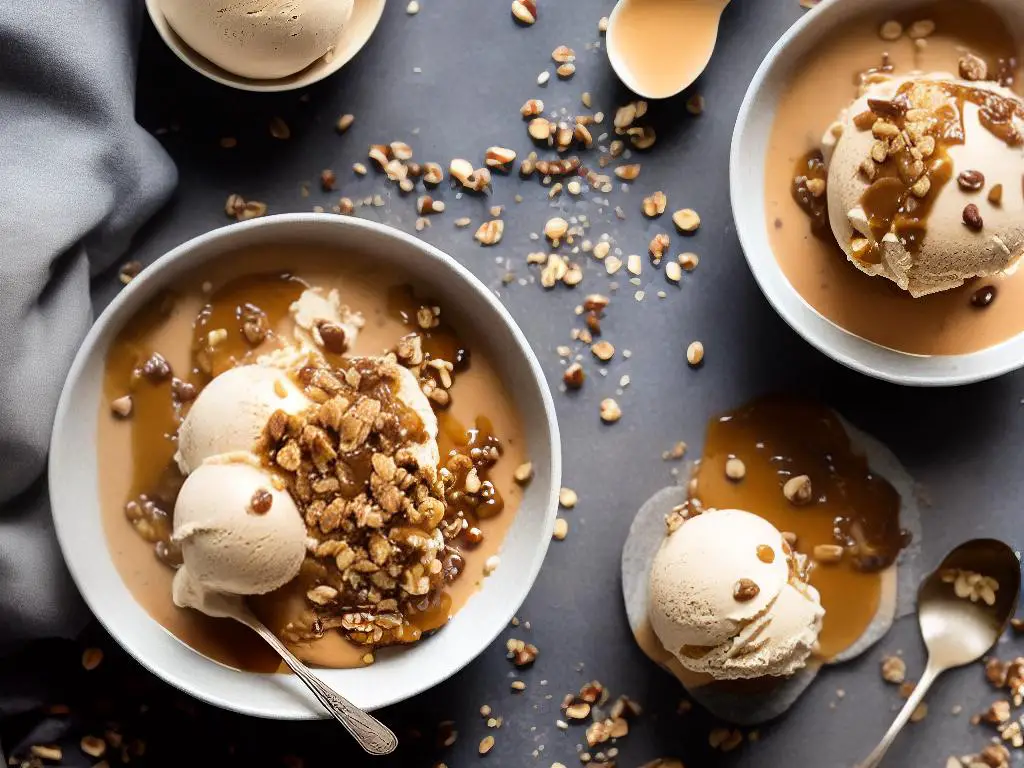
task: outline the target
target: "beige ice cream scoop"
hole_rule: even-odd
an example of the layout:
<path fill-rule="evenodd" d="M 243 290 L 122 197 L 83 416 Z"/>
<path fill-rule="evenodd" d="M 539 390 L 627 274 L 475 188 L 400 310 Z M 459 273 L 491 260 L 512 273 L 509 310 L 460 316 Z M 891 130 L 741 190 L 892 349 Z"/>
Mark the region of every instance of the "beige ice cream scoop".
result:
<path fill-rule="evenodd" d="M 288 492 L 275 489 L 274 477 L 261 468 L 245 461 L 214 461 L 205 462 L 187 478 L 175 503 L 173 539 L 181 545 L 183 565 L 175 575 L 173 594 L 176 604 L 197 607 L 205 591 L 242 595 L 264 594 L 283 586 L 297 575 L 306 551 L 306 527 Z"/>
<path fill-rule="evenodd" d="M 1024 172 L 1024 102 L 1010 91 L 991 82 L 967 82 L 938 74 L 914 79 L 897 79 L 874 85 L 847 109 L 824 142 L 828 164 L 827 199 L 832 231 L 854 266 L 868 274 L 885 277 L 916 297 L 961 286 L 967 280 L 1013 270 L 1024 249 L 1024 203 L 1020 181 Z"/>
<path fill-rule="evenodd" d="M 179 428 L 177 461 L 184 475 L 194 471 L 208 458 L 222 454 L 252 451 L 271 415 L 278 409 L 296 415 L 312 403 L 284 371 L 278 368 L 260 365 L 248 365 L 231 369 L 214 378 L 202 391 Z"/>
<path fill-rule="evenodd" d="M 818 637 L 824 613 L 817 592 L 798 576 L 798 565 L 779 531 L 764 519 L 743 510 L 709 510 L 684 522 L 662 543 L 651 568 L 649 586 L 649 619 L 658 638 L 686 669 L 722 680 L 788 676 L 804 666 Z"/>
<path fill-rule="evenodd" d="M 258 79 L 278 79 L 297 73 L 330 52 L 338 42 L 344 27 L 352 15 L 353 0 L 160 0 L 160 7 L 171 27 L 190 47 L 221 68 L 242 77 Z"/>

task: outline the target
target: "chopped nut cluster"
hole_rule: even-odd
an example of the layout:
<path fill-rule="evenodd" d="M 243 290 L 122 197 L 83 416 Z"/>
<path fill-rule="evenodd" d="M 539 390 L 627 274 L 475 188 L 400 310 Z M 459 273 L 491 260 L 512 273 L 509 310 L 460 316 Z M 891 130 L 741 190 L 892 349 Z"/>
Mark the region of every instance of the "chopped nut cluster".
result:
<path fill-rule="evenodd" d="M 999 587 L 998 581 L 993 578 L 975 572 L 958 569 L 946 569 L 939 575 L 943 583 L 953 584 L 953 588 L 957 597 L 976 602 L 981 601 L 990 606 L 994 605 Z"/>

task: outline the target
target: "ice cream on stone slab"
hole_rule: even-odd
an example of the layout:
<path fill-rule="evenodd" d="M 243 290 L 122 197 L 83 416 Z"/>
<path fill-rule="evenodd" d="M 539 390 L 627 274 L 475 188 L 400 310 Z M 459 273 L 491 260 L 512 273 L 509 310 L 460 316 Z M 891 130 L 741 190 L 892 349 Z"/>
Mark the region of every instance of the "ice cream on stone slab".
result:
<path fill-rule="evenodd" d="M 685 520 L 663 541 L 650 571 L 650 622 L 659 639 L 687 670 L 708 674 L 718 680 L 743 679 L 790 675 L 804 666 L 817 641 L 824 614 L 817 591 L 804 580 L 802 567 L 778 530 L 764 519 L 743 510 L 710 510 Z"/>

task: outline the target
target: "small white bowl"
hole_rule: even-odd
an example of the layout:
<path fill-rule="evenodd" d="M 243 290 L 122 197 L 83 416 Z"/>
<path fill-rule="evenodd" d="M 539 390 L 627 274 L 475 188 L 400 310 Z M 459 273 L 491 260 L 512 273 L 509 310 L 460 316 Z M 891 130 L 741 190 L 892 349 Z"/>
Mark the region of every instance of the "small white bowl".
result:
<path fill-rule="evenodd" d="M 539 364 L 522 332 L 492 292 L 452 258 L 414 237 L 378 223 L 328 214 L 283 214 L 231 225 L 196 237 L 160 258 L 119 294 L 96 321 L 77 354 L 60 399 L 51 441 L 49 484 L 54 525 L 67 565 L 87 604 L 106 629 L 143 666 L 185 692 L 216 705 L 250 715 L 281 719 L 314 719 L 328 716 L 293 675 L 239 672 L 204 657 L 173 637 L 135 601 L 111 560 L 101 520 L 96 453 L 98 417 L 106 357 L 111 342 L 128 320 L 164 289 L 227 252 L 270 243 L 324 245 L 336 250 L 341 258 L 369 258 L 389 264 L 441 301 L 457 327 L 468 322 L 489 340 L 489 355 L 521 414 L 534 475 L 500 551 L 500 566 L 444 629 L 424 641 L 361 669 L 320 669 L 317 674 L 358 706 L 369 711 L 404 700 L 448 679 L 480 654 L 506 626 L 524 601 L 539 572 L 552 535 L 561 479 L 560 439 L 552 399 Z"/>
<path fill-rule="evenodd" d="M 891 12 L 914 3 L 889 0 L 826 0 L 795 23 L 771 49 L 753 77 L 739 111 L 732 142 L 730 162 L 731 201 L 737 233 L 752 273 L 770 304 L 793 329 L 826 355 L 849 367 L 873 377 L 900 384 L 920 386 L 960 385 L 993 378 L 1024 366 L 1024 333 L 994 346 L 968 354 L 940 356 L 913 355 L 888 349 L 848 332 L 819 314 L 798 294 L 779 267 L 769 242 L 765 213 L 765 157 L 780 95 L 795 75 L 797 64 L 831 31 L 876 7 Z M 1024 19 L 1019 0 L 985 0 L 1015 27 L 1019 37 L 1024 29 Z"/>
<path fill-rule="evenodd" d="M 287 91 L 306 87 L 323 79 L 339 70 L 353 58 L 367 43 L 378 25 L 384 10 L 386 0 L 354 0 L 353 12 L 334 48 L 327 54 L 296 74 L 276 79 L 255 79 L 243 77 L 224 70 L 194 50 L 171 28 L 160 7 L 159 0 L 146 0 L 147 11 L 160 36 L 170 49 L 188 66 L 216 82 L 242 90 L 264 92 Z"/>

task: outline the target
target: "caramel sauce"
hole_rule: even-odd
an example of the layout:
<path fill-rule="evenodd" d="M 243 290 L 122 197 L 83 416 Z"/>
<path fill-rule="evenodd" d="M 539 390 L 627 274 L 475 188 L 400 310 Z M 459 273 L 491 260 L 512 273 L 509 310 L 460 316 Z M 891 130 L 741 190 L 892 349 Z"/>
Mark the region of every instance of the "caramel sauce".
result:
<path fill-rule="evenodd" d="M 773 523 L 780 531 L 796 533 L 795 551 L 810 556 L 817 544 L 843 545 L 846 553 L 840 564 L 812 566 L 809 581 L 819 591 L 826 613 L 820 639 L 820 655 L 828 660 L 852 645 L 872 623 L 881 602 L 881 572 L 892 566 L 909 539 L 899 525 L 900 496 L 888 481 L 872 473 L 864 456 L 854 452 L 845 429 L 834 412 L 822 405 L 783 398 L 766 398 L 709 421 L 702 458 L 695 469 L 689 504 L 701 508 L 736 508 L 750 511 Z M 810 476 L 814 498 L 806 505 L 794 506 L 783 495 L 782 487 L 789 478 L 803 474 Z M 725 477 L 725 462 L 734 455 L 746 464 L 746 475 L 738 483 Z"/>
<path fill-rule="evenodd" d="M 953 100 L 931 111 L 931 120 L 926 134 L 935 140 L 935 151 L 923 160 L 913 156 L 911 145 L 901 141 L 902 148 L 891 152 L 885 163 L 874 165 L 877 175 L 861 197 L 860 203 L 867 216 L 872 237 L 870 248 L 856 255 L 863 261 L 877 265 L 883 258 L 879 244 L 885 235 L 892 232 L 910 253 L 919 251 L 927 230 L 927 221 L 942 190 L 956 174 L 948 149 L 965 142 L 964 105 L 971 102 L 979 107 L 979 122 L 991 134 L 1009 146 L 1019 146 L 1023 139 L 1013 123 L 1014 116 L 1024 119 L 1024 106 L 1018 101 L 982 89 L 949 82 L 907 83 L 901 85 L 891 101 L 868 101 L 869 106 L 877 118 L 886 120 L 896 126 L 903 136 L 907 135 L 908 115 L 917 105 L 938 93 Z M 912 188 L 917 180 L 925 176 L 931 181 L 929 191 L 923 196 L 914 195 Z M 812 232 L 818 224 L 818 219 L 811 217 Z"/>
<path fill-rule="evenodd" d="M 792 177 L 791 194 L 796 203 L 809 219 L 811 232 L 814 236 L 827 242 L 834 243 L 828 212 L 827 196 L 823 194 L 816 196 L 811 193 L 807 185 L 808 180 L 819 180 L 827 184 L 827 169 L 820 149 L 814 149 L 801 156 L 796 163 Z"/>
<path fill-rule="evenodd" d="M 102 512 L 112 559 L 135 598 L 154 618 L 185 643 L 213 659 L 233 667 L 255 671 L 282 670 L 278 657 L 245 627 L 173 606 L 170 581 L 178 561 L 168 547 L 173 504 L 183 480 L 173 461 L 177 429 L 191 400 L 214 373 L 253 361 L 292 333 L 288 308 L 307 285 L 338 288 L 347 304 L 365 315 L 367 322 L 351 354 L 373 356 L 393 347 L 416 317 L 399 310 L 392 296 L 415 297 L 407 286 L 395 285 L 393 274 L 363 264 L 339 267 L 336 254 L 322 249 L 266 246 L 219 258 L 199 279 L 182 286 L 137 314 L 113 342 L 107 356 L 103 401 L 99 405 L 100 480 Z M 513 469 L 526 459 L 520 421 L 493 367 L 484 355 L 469 369 L 468 345 L 457 343 L 463 370 L 452 390 L 452 402 L 443 415 L 453 424 L 476 423 L 478 428 L 442 438 L 442 450 L 471 451 L 494 445 L 499 433 L 505 459 L 489 468 L 486 480 L 495 489 L 483 513 L 474 517 L 474 527 L 483 533 L 469 558 L 453 547 L 446 560 L 446 575 L 454 575 L 447 587 L 410 608 L 409 619 L 417 638 L 442 627 L 470 598 L 482 582 L 484 561 L 498 550 L 523 494 L 512 478 Z M 279 591 L 249 600 L 255 612 L 276 632 L 310 613 L 304 593 L 324 576 L 321 565 L 308 557 L 298 577 Z M 294 644 L 293 651 L 309 663 L 332 667 L 359 666 L 368 648 L 353 645 L 332 631 L 316 641 Z M 141 373 L 155 352 L 164 356 L 171 373 L 155 382 Z M 432 334 L 434 355 L 447 354 L 458 337 L 444 325 Z M 131 418 L 119 419 L 111 415 L 110 402 L 128 392 L 134 397 Z M 417 435 L 424 427 L 412 409 L 403 408 L 403 428 Z M 243 258 L 254 274 L 237 278 L 237 259 Z M 223 328 L 228 335 L 211 348 L 208 333 Z M 281 270 L 286 264 L 289 270 L 299 265 L 305 280 Z M 204 292 L 202 282 L 216 286 Z M 202 351 L 213 352 L 204 361 Z"/>
<path fill-rule="evenodd" d="M 230 368 L 255 362 L 256 358 L 274 346 L 280 346 L 279 335 L 282 323 L 289 319 L 289 307 L 309 286 L 301 280 L 287 273 L 275 274 L 254 274 L 235 279 L 214 291 L 195 319 L 192 337 L 193 373 L 198 380 L 205 382 Z M 222 330 L 227 331 L 227 338 L 211 347 L 208 334 Z"/>

